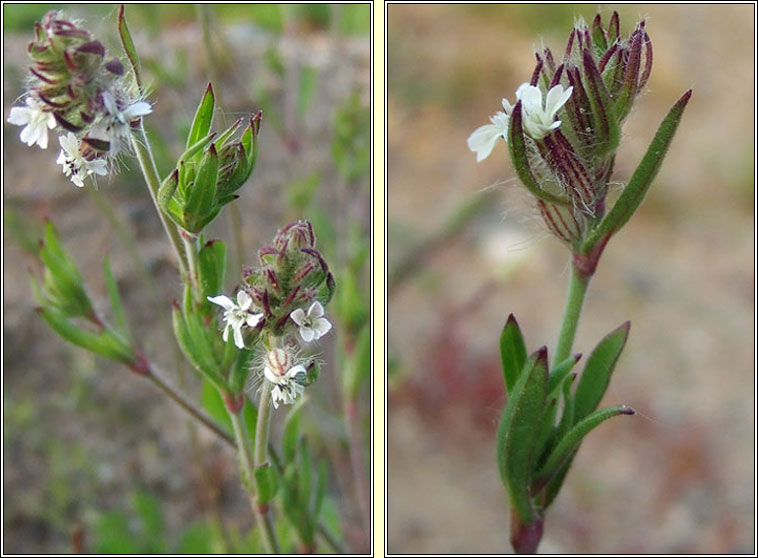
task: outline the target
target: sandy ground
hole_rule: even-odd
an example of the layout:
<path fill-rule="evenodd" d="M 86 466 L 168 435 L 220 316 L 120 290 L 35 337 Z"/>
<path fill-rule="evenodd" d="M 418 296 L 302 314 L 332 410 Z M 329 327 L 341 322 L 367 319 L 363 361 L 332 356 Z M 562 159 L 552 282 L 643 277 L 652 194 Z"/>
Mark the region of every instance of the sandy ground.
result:
<path fill-rule="evenodd" d="M 603 335 L 629 318 L 632 331 L 605 402 L 630 404 L 639 414 L 615 419 L 587 437 L 559 497 L 547 516 L 542 552 L 581 553 L 754 553 L 755 513 L 754 219 L 753 112 L 754 53 L 752 6 L 624 6 L 621 31 L 628 33 L 637 15 L 646 16 L 656 55 L 651 82 L 625 125 L 615 176 L 627 180 L 669 106 L 690 86 L 695 91 L 667 160 L 639 213 L 609 245 L 592 282 L 574 350 L 587 353 Z M 576 11 L 591 19 L 595 6 L 390 6 L 388 18 L 389 82 L 389 272 L 410 252 L 422 259 L 420 267 L 389 292 L 390 384 L 388 430 L 388 551 L 394 553 L 509 553 L 507 501 L 495 465 L 494 433 L 505 398 L 497 350 L 498 335 L 510 311 L 518 317 L 531 351 L 543 344 L 554 347 L 567 281 L 567 253 L 542 227 L 526 194 L 516 185 L 503 145 L 478 166 L 465 141 L 532 72 L 531 48 L 540 33 L 545 44 L 561 51 Z M 444 231 L 447 221 L 461 206 L 487 194 L 491 198 L 465 229 L 425 252 L 417 247 Z M 612 9 L 600 7 L 607 19 Z"/>

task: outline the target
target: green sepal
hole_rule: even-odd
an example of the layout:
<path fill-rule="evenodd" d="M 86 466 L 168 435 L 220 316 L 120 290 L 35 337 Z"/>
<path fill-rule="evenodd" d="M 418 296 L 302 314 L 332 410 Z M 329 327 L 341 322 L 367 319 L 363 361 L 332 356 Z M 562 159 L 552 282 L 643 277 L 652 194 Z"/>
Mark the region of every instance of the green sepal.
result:
<path fill-rule="evenodd" d="M 536 198 L 549 202 L 561 205 L 569 205 L 569 200 L 564 196 L 559 196 L 546 191 L 541 188 L 533 174 L 528 159 L 525 136 L 522 126 L 522 104 L 519 100 L 513 109 L 510 118 L 508 132 L 508 146 L 513 167 L 524 185 Z"/>
<path fill-rule="evenodd" d="M 132 336 L 126 319 L 124 310 L 117 284 L 113 275 L 110 263 L 110 258 L 106 256 L 103 263 L 106 286 L 114 316 L 114 319 L 119 330 L 127 339 L 131 339 Z"/>
<path fill-rule="evenodd" d="M 196 171 L 193 184 L 189 192 L 187 201 L 184 208 L 185 212 L 192 218 L 197 218 L 202 219 L 214 209 L 218 174 L 218 155 L 216 151 L 215 144 L 211 144 L 202 157 Z"/>
<path fill-rule="evenodd" d="M 506 392 L 510 395 L 519 378 L 519 374 L 524 368 L 527 357 L 525 342 L 521 331 L 515 316 L 511 313 L 508 317 L 505 325 L 501 333 L 499 347 L 500 345 L 501 364 L 506 388 Z"/>
<path fill-rule="evenodd" d="M 158 204 L 162 211 L 172 217 L 173 220 L 176 220 L 171 209 L 170 204 L 178 186 L 178 171 L 176 168 L 170 175 L 163 180 L 158 190 L 157 197 Z"/>
<path fill-rule="evenodd" d="M 548 379 L 547 349 L 542 347 L 528 359 L 518 381 L 509 397 L 502 416 L 497 433 L 496 448 L 499 473 L 508 493 L 511 506 L 524 523 L 532 523 L 536 513 L 530 498 L 530 489 L 531 473 L 536 445 L 542 423 Z"/>
<path fill-rule="evenodd" d="M 582 247 L 582 253 L 588 253 L 598 244 L 602 245 L 614 234 L 622 228 L 638 208 L 646 194 L 661 165 L 675 133 L 687 104 L 692 94 L 692 90 L 688 90 L 671 109 L 661 124 L 645 155 L 626 186 L 612 208 L 598 225 L 589 235 Z"/>
<path fill-rule="evenodd" d="M 597 409 L 610 382 L 611 376 L 628 337 L 631 322 L 627 321 L 602 339 L 591 353 L 587 361 L 574 394 L 574 413 L 573 422 L 576 423 Z"/>
<path fill-rule="evenodd" d="M 125 15 L 125 6 L 121 5 L 118 15 L 118 27 L 121 43 L 128 58 L 134 74 L 135 80 L 140 91 L 142 91 L 142 87 L 140 73 L 140 61 L 128 28 Z"/>
<path fill-rule="evenodd" d="M 621 414 L 635 414 L 632 409 L 623 405 L 619 405 L 598 410 L 578 421 L 558 442 L 543 465 L 534 477 L 538 483 L 553 476 L 559 469 L 565 460 L 571 456 L 576 450 L 585 436 L 601 423 L 608 419 Z"/>
<path fill-rule="evenodd" d="M 134 364 L 137 360 L 134 351 L 127 342 L 110 330 L 106 329 L 102 330 L 97 333 L 87 331 L 71 323 L 64 314 L 51 308 L 39 308 L 38 312 L 48 325 L 63 338 L 73 344 L 86 349 L 101 356 L 126 364 Z"/>
<path fill-rule="evenodd" d="M 586 91 L 591 107 L 591 113 L 594 124 L 593 128 L 596 140 L 595 155 L 599 160 L 616 151 L 620 140 L 620 128 L 614 110 L 612 100 L 601 75 L 589 51 L 585 50 L 583 54 L 583 62 Z"/>
<path fill-rule="evenodd" d="M 276 495 L 279 486 L 277 473 L 267 462 L 255 468 L 254 473 L 257 492 L 257 504 L 264 505 L 272 501 Z"/>
<path fill-rule="evenodd" d="M 602 25 L 602 18 L 600 14 L 597 14 L 591 25 L 591 34 L 594 46 L 596 56 L 600 57 L 606 52 L 609 46 L 605 31 Z"/>
<path fill-rule="evenodd" d="M 638 93 L 639 77 L 641 62 L 641 55 L 643 40 L 643 34 L 639 26 L 631 35 L 628 55 L 625 59 L 625 67 L 623 79 L 618 95 L 615 101 L 615 113 L 619 121 L 623 121 L 629 113 L 636 97 Z"/>
<path fill-rule="evenodd" d="M 209 133 L 212 124 L 214 107 L 215 103 L 214 95 L 211 83 L 209 83 L 198 107 L 195 114 L 187 140 L 186 145 L 187 149 Z"/>

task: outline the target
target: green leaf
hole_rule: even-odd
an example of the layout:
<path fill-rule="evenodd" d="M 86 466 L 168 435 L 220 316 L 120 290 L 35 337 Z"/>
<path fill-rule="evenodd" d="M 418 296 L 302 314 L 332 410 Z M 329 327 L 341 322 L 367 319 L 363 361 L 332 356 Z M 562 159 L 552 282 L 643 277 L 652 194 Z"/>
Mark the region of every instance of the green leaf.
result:
<path fill-rule="evenodd" d="M 262 465 L 257 467 L 254 472 L 257 491 L 257 504 L 264 505 L 270 502 L 276 495 L 278 488 L 278 478 L 276 472 L 267 462 Z"/>
<path fill-rule="evenodd" d="M 613 207 L 596 228 L 592 231 L 582 247 L 582 252 L 587 253 L 598 244 L 606 241 L 623 227 L 640 205 L 663 161 L 691 95 L 693 91 L 689 90 L 677 101 L 661 124 L 645 155 Z"/>
<path fill-rule="evenodd" d="M 223 291 L 226 267 L 226 245 L 223 241 L 214 240 L 204 244 L 200 250 L 198 255 L 200 280 L 202 288 L 203 300 L 209 304 L 206 297 L 219 295 Z"/>
<path fill-rule="evenodd" d="M 109 258 L 107 255 L 104 259 L 104 274 L 108 293 L 113 311 L 116 324 L 120 331 L 128 340 L 132 337 L 128 325 L 118 289 L 111 267 Z"/>
<path fill-rule="evenodd" d="M 204 378 L 202 382 L 200 400 L 203 407 L 208 414 L 215 422 L 223 427 L 228 433 L 233 434 L 233 427 L 222 396 L 219 391 L 212 382 Z"/>
<path fill-rule="evenodd" d="M 601 340 L 588 358 L 574 395 L 574 414 L 573 421 L 576 423 L 597 409 L 610 382 L 611 376 L 628 337 L 631 322 L 627 321 Z"/>
<path fill-rule="evenodd" d="M 577 353 L 576 355 L 569 357 L 553 367 L 549 376 L 548 393 L 551 394 L 554 390 L 559 389 L 564 379 L 571 371 L 582 355 Z"/>
<path fill-rule="evenodd" d="M 500 337 L 500 351 L 502 368 L 507 392 L 510 395 L 519 378 L 519 374 L 524 368 L 527 357 L 526 348 L 522 333 L 514 315 L 511 313 L 508 317 Z"/>
<path fill-rule="evenodd" d="M 118 26 L 119 34 L 123 48 L 128 58 L 134 74 L 135 80 L 141 93 L 143 91 L 140 72 L 140 61 L 128 28 L 125 13 L 125 6 L 121 5 L 118 16 Z"/>
<path fill-rule="evenodd" d="M 622 414 L 630 415 L 635 413 L 632 409 L 623 405 L 619 405 L 598 410 L 582 419 L 561 438 L 551 453 L 543 466 L 534 477 L 539 480 L 544 479 L 548 479 L 556 473 L 566 459 L 570 457 L 576 450 L 579 446 L 583 438 L 593 429 L 606 420 L 615 416 Z"/>
<path fill-rule="evenodd" d="M 509 397 L 501 419 L 497 434 L 497 457 L 500 476 L 507 490 L 512 507 L 518 514 L 523 522 L 531 523 L 535 515 L 530 496 L 530 486 L 532 462 L 537 456 L 533 455 L 542 423 L 548 380 L 547 349 L 542 347 L 528 359 L 518 381 Z"/>
<path fill-rule="evenodd" d="M 161 184 L 158 190 L 157 197 L 158 205 L 164 213 L 171 215 L 170 208 L 170 204 L 178 186 L 178 176 L 179 172 L 176 168 Z"/>
<path fill-rule="evenodd" d="M 297 446 L 299 437 L 301 410 L 303 406 L 300 399 L 289 411 L 286 417 L 284 429 L 282 437 L 282 456 L 285 463 L 290 463 L 294 460 L 297 450 Z"/>
<path fill-rule="evenodd" d="M 133 506 L 142 523 L 144 530 L 143 536 L 154 544 L 161 541 L 164 529 L 164 517 L 160 502 L 155 496 L 146 492 L 136 492 L 133 496 Z"/>
<path fill-rule="evenodd" d="M 196 369 L 219 390 L 225 389 L 225 381 L 218 371 L 218 368 L 212 358 L 209 359 L 208 355 L 210 350 L 205 343 L 198 343 L 197 339 L 200 337 L 204 338 L 203 334 L 198 335 L 197 326 L 198 328 L 197 320 L 193 320 L 194 327 L 190 328 L 185 315 L 176 304 L 172 311 L 172 321 L 175 337 L 180 348 L 185 356 Z"/>
<path fill-rule="evenodd" d="M 209 83 L 197 109 L 187 138 L 186 147 L 188 149 L 209 134 L 212 123 L 215 103 L 214 95 L 211 83 Z"/>
<path fill-rule="evenodd" d="M 529 163 L 525 137 L 522 127 L 522 104 L 520 100 L 514 108 L 510 117 L 508 136 L 508 145 L 513 167 L 524 185 L 536 198 L 552 203 L 563 205 L 569 205 L 569 200 L 564 196 L 559 196 L 546 191 L 541 188 L 533 174 Z"/>
<path fill-rule="evenodd" d="M 241 349 L 238 353 L 229 375 L 228 383 L 230 391 L 234 394 L 238 394 L 242 392 L 246 386 L 249 377 L 251 373 L 251 363 L 256 353 L 255 349 Z"/>

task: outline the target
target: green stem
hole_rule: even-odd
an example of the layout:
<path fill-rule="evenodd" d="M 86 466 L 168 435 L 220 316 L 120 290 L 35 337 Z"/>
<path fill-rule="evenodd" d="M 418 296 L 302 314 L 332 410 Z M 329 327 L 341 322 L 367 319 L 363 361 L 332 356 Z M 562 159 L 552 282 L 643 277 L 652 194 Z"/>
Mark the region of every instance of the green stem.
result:
<path fill-rule="evenodd" d="M 561 328 L 554 356 L 553 362 L 554 366 L 563 361 L 570 356 L 583 304 L 591 276 L 582 274 L 572 264 L 568 291 Z"/>
<path fill-rule="evenodd" d="M 266 379 L 261 387 L 261 394 L 258 409 L 255 440 L 254 455 L 255 468 L 260 467 L 267 463 L 268 459 L 268 453 L 269 435 L 271 416 L 271 391 L 269 382 Z M 265 510 L 261 510 L 264 535 L 269 540 L 268 544 L 275 548 L 277 553 L 279 553 L 278 543 L 274 532 L 270 513 L 267 505 Z"/>
<path fill-rule="evenodd" d="M 198 257 L 199 253 L 198 238 L 188 232 L 181 230 L 180 235 L 184 245 L 186 258 L 187 258 L 189 280 L 191 284 L 195 300 L 199 302 L 201 294 Z"/>
<path fill-rule="evenodd" d="M 316 527 L 317 532 L 335 554 L 346 554 L 347 551 L 337 538 L 321 523 L 318 523 Z"/>
<path fill-rule="evenodd" d="M 279 554 L 280 550 L 268 509 L 258 505 L 255 486 L 254 463 L 253 458 L 250 452 L 249 441 L 246 425 L 242 417 L 242 412 L 235 413 L 228 409 L 233 426 L 244 484 L 247 490 L 252 510 L 261 531 L 264 545 L 268 554 Z M 258 444 L 256 434 L 256 454 Z"/>
<path fill-rule="evenodd" d="M 168 237 L 172 244 L 182 273 L 186 273 L 187 269 L 187 263 L 182 251 L 182 242 L 177 228 L 175 224 L 167 219 L 159 206 L 157 196 L 160 185 L 160 177 L 154 159 L 151 148 L 141 121 L 139 126 L 132 129 L 133 131 L 131 138 L 133 147 L 137 156 L 143 175 L 157 212 Z"/>
<path fill-rule="evenodd" d="M 217 424 L 201 410 L 198 408 L 182 394 L 160 377 L 155 374 L 151 367 L 151 373 L 147 376 L 156 386 L 196 419 L 208 428 L 221 439 L 234 447 L 235 442 L 224 429 Z"/>

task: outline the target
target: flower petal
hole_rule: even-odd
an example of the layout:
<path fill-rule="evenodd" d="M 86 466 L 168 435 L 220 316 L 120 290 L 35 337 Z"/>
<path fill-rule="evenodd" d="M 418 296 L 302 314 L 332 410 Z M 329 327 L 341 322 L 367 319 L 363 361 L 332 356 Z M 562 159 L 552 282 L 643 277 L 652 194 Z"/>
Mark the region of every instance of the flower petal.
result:
<path fill-rule="evenodd" d="M 207 297 L 209 301 L 213 303 L 223 307 L 227 311 L 234 309 L 235 305 L 231 299 L 225 295 L 219 295 L 212 297 Z"/>
<path fill-rule="evenodd" d="M 302 338 L 304 342 L 310 342 L 314 339 L 315 335 L 315 331 L 313 329 L 304 327 L 300 327 L 299 331 Z"/>
<path fill-rule="evenodd" d="M 314 322 L 313 328 L 318 334 L 318 338 L 323 336 L 331 330 L 332 325 L 327 319 L 323 318 L 319 318 Z"/>
<path fill-rule="evenodd" d="M 299 364 L 299 365 L 294 366 L 287 371 L 286 376 L 287 379 L 293 379 L 298 375 L 296 374 L 301 373 L 305 374 L 306 370 L 304 366 Z"/>
<path fill-rule="evenodd" d="M 235 344 L 238 348 L 243 349 L 245 348 L 244 341 L 241 330 L 241 324 L 236 326 L 232 326 L 234 332 L 234 336 Z"/>
<path fill-rule="evenodd" d="M 274 373 L 271 367 L 267 365 L 268 366 L 264 366 L 264 375 L 268 380 L 276 385 L 280 380 L 280 378 L 276 375 Z"/>
<path fill-rule="evenodd" d="M 237 294 L 237 304 L 241 310 L 247 310 L 250 306 L 252 302 L 252 299 L 248 293 L 244 290 L 240 290 Z"/>
<path fill-rule="evenodd" d="M 256 327 L 260 322 L 263 317 L 263 314 L 259 313 L 260 314 L 248 314 L 247 318 L 246 319 L 246 324 L 250 327 Z"/>
<path fill-rule="evenodd" d="M 476 129 L 468 138 L 467 143 L 469 149 L 477 154 L 477 162 L 480 162 L 488 157 L 494 148 L 500 135 L 498 130 L 493 124 L 484 125 Z"/>
<path fill-rule="evenodd" d="M 24 107 L 12 107 L 10 111 L 9 117 L 7 121 L 12 124 L 21 126 L 28 124 L 31 120 L 33 111 L 31 109 Z"/>
<path fill-rule="evenodd" d="M 302 326 L 304 318 L 305 318 L 305 311 L 299 308 L 291 312 L 290 316 L 295 323 L 299 326 Z"/>
<path fill-rule="evenodd" d="M 549 91 L 546 98 L 545 111 L 551 118 L 554 117 L 558 110 L 565 104 L 572 94 L 573 87 L 570 87 L 564 91 L 562 85 L 558 84 Z"/>
<path fill-rule="evenodd" d="M 324 309 L 320 302 L 317 301 L 313 302 L 308 311 L 308 316 L 312 318 L 318 318 L 324 315 Z"/>

